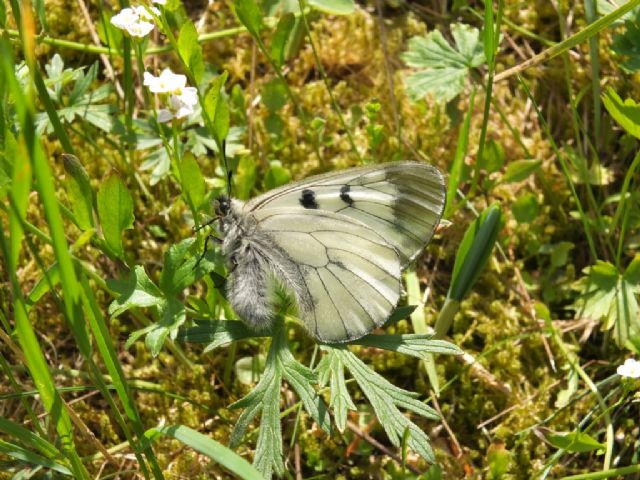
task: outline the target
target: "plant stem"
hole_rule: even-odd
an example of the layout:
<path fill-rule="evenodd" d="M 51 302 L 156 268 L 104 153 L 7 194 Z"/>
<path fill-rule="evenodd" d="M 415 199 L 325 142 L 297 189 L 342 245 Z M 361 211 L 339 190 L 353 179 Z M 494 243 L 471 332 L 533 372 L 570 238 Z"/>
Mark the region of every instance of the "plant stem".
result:
<path fill-rule="evenodd" d="M 640 0 L 630 0 L 612 12 L 596 21 L 565 40 L 555 45 L 526 61 L 495 76 L 494 82 L 498 82 L 521 72 L 531 67 L 539 64 L 551 59 L 572 48 L 611 25 L 616 20 L 636 7 L 640 4 Z"/>

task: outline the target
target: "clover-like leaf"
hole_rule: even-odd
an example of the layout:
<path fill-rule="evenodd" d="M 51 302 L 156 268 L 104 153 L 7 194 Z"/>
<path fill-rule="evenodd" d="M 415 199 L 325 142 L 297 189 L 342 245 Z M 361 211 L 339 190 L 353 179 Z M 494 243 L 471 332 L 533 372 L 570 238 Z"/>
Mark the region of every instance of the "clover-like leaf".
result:
<path fill-rule="evenodd" d="M 151 280 L 147 275 L 142 266 L 136 266 L 124 280 L 107 280 L 107 286 L 119 296 L 109 306 L 109 314 L 114 317 L 133 307 L 148 307 L 161 305 L 164 301 L 164 297 L 162 292 Z"/>
<path fill-rule="evenodd" d="M 409 49 L 401 56 L 406 64 L 417 70 L 406 77 L 405 84 L 408 96 L 414 100 L 422 99 L 426 94 L 432 94 L 433 98 L 441 102 L 448 102 L 462 92 L 470 69 L 482 65 L 485 61 L 483 47 L 478 30 L 467 25 L 458 23 L 451 26 L 451 31 L 454 41 L 453 45 L 446 40 L 440 31 L 433 31 L 422 37 L 414 37 L 409 40 Z"/>
<path fill-rule="evenodd" d="M 577 281 L 577 288 L 583 294 L 574 304 L 577 317 L 587 317 L 603 321 L 603 330 L 613 329 L 614 339 L 619 346 L 624 346 L 630 338 L 640 335 L 640 309 L 636 296 L 640 291 L 640 277 L 637 272 L 640 267 L 640 255 L 636 255 L 623 274 L 619 273 L 615 266 L 607 262 L 599 261 L 594 265 L 585 269 L 586 276 Z"/>

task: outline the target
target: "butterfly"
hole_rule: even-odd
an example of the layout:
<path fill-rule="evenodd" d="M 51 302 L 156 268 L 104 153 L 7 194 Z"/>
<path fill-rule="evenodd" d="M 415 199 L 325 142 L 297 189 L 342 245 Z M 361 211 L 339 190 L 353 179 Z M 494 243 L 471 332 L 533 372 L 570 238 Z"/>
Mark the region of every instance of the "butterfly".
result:
<path fill-rule="evenodd" d="M 235 312 L 254 330 L 267 331 L 272 327 L 275 315 L 276 292 L 284 289 L 297 305 L 298 315 L 311 336 L 323 343 L 347 342 L 362 337 L 384 323 L 395 308 L 402 294 L 401 273 L 422 251 L 431 238 L 441 218 L 445 203 L 445 183 L 442 173 L 433 166 L 412 162 L 396 162 L 355 168 L 313 176 L 275 189 L 245 202 L 221 194 L 214 203 L 222 251 L 230 271 L 227 281 L 227 297 Z"/>

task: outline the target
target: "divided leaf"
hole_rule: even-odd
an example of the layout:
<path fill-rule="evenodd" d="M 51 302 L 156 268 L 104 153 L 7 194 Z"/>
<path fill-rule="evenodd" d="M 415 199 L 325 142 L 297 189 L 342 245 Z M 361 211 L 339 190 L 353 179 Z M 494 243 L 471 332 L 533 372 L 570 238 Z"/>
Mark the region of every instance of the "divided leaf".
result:
<path fill-rule="evenodd" d="M 640 254 L 638 254 L 630 264 L 621 276 L 614 265 L 600 260 L 594 265 L 585 269 L 586 276 L 577 281 L 576 288 L 582 292 L 581 297 L 575 302 L 576 316 L 587 317 L 603 321 L 603 329 L 608 330 L 613 328 L 614 339 L 618 345 L 624 347 L 629 339 L 640 335 L 640 309 L 636 296 L 640 291 L 640 276 L 637 272 L 640 268 Z"/>
<path fill-rule="evenodd" d="M 389 382 L 370 368 L 344 347 L 331 347 L 325 346 L 328 350 L 330 347 L 350 372 L 371 404 L 380 423 L 383 427 L 393 445 L 400 448 L 407 429 L 409 433 L 407 441 L 408 446 L 430 463 L 434 463 L 435 459 L 428 436 L 416 425 L 398 409 L 403 408 L 429 419 L 438 420 L 439 416 L 432 408 L 415 398 L 417 394 L 399 388 Z"/>
<path fill-rule="evenodd" d="M 422 37 L 414 37 L 409 40 L 409 48 L 401 57 L 409 66 L 418 70 L 406 77 L 405 84 L 409 97 L 415 100 L 422 99 L 425 95 L 430 94 L 438 101 L 445 103 L 451 100 L 463 91 L 465 81 L 470 69 L 482 65 L 485 61 L 482 43 L 479 38 L 479 30 L 464 24 L 452 24 L 451 31 L 454 41 L 454 45 L 450 44 L 439 31 L 433 31 Z"/>

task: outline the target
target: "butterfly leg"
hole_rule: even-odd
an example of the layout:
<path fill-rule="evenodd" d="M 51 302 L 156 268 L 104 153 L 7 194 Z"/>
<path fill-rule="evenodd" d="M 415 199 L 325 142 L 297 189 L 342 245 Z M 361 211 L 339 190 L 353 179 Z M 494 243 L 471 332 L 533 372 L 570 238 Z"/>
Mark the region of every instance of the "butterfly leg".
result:
<path fill-rule="evenodd" d="M 212 234 L 209 234 L 206 238 L 203 250 L 196 263 L 193 268 L 194 270 L 198 267 L 200 263 L 204 258 L 208 250 L 209 241 L 211 240 L 215 242 L 217 244 L 222 244 L 223 240 L 219 238 Z"/>

